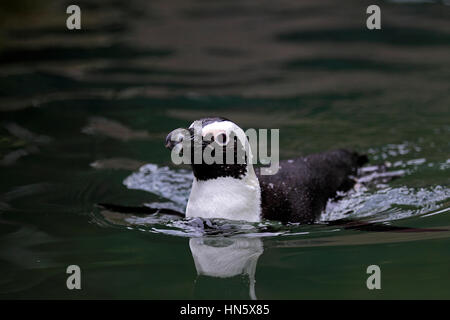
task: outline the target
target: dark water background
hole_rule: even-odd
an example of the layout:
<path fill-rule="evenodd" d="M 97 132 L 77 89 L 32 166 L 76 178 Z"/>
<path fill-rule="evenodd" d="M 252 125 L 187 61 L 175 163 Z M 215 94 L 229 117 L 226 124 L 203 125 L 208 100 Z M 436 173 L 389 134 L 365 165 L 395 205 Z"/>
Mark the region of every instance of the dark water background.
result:
<path fill-rule="evenodd" d="M 142 298 L 146 299 L 223 298 L 295 299 L 318 298 L 386 299 L 393 298 L 450 298 L 450 144 L 450 7 L 448 1 L 378 1 L 382 14 L 382 31 L 368 31 L 365 26 L 367 1 L 137 1 L 76 1 L 82 12 L 82 31 L 68 31 L 65 26 L 67 1 L 20 1 L 0 3 L 0 298 Z M 187 126 L 192 120 L 211 115 L 227 116 L 245 128 L 279 128 L 282 159 L 343 146 L 367 153 L 373 163 L 390 162 L 393 170 L 405 170 L 405 177 L 350 194 L 345 200 L 328 208 L 321 220 L 349 217 L 388 225 L 440 229 L 435 232 L 368 232 L 321 224 L 313 226 L 282 226 L 267 221 L 262 226 L 230 225 L 227 233 L 208 234 L 179 219 L 124 217 L 96 210 L 94 203 L 109 202 L 132 205 L 163 202 L 162 206 L 182 207 L 189 190 L 190 172 L 170 165 L 170 156 L 163 146 L 165 135 L 174 128 Z M 82 291 L 66 290 L 66 266 L 75 264 L 82 268 Z M 382 272 L 382 290 L 367 290 L 366 266 L 378 264 Z"/>

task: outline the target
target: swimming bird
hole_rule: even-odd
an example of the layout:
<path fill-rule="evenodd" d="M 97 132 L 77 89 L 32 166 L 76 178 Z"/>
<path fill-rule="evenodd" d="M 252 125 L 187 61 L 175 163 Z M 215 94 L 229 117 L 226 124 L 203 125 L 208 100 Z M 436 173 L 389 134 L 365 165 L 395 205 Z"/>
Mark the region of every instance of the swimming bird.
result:
<path fill-rule="evenodd" d="M 385 166 L 379 165 L 361 167 L 368 162 L 367 156 L 351 151 L 340 149 L 310 155 L 290 160 L 280 161 L 278 173 L 271 175 L 262 175 L 260 168 L 253 168 L 251 148 L 247 148 L 247 137 L 241 128 L 230 120 L 220 117 L 204 118 L 194 122 L 187 131 L 189 135 L 184 137 L 192 141 L 195 137 L 194 123 L 201 124 L 200 132 L 201 138 L 212 137 L 201 142 L 201 152 L 217 143 L 225 149 L 232 148 L 234 159 L 233 163 L 209 163 L 192 161 L 194 177 L 192 188 L 185 213 L 167 208 L 153 208 L 145 206 L 136 207 L 103 203 L 96 204 L 106 213 L 110 212 L 117 218 L 119 213 L 145 216 L 158 213 L 175 218 L 191 217 L 195 223 L 200 223 L 205 230 L 217 228 L 209 219 L 218 218 L 255 222 L 265 219 L 280 221 L 284 223 L 293 222 L 309 224 L 317 222 L 328 201 L 341 197 L 342 193 L 351 190 L 356 182 L 365 183 L 381 178 L 385 182 L 403 175 L 402 171 L 392 172 L 379 172 L 385 170 Z M 328 222 L 329 225 L 362 231 L 391 232 L 417 232 L 446 231 L 438 229 L 421 229 L 386 225 L 374 222 L 342 219 Z M 165 144 L 171 151 L 184 141 L 176 136 L 178 129 L 168 134 Z M 244 153 L 238 151 L 244 147 Z M 362 172 L 363 177 L 360 176 L 358 170 Z"/>
<path fill-rule="evenodd" d="M 314 223 L 325 208 L 329 199 L 336 197 L 338 193 L 350 190 L 354 185 L 358 169 L 369 161 L 367 156 L 343 149 L 329 151 L 289 160 L 280 161 L 278 173 L 271 175 L 263 175 L 260 168 L 254 168 L 252 162 L 252 152 L 244 132 L 238 125 L 228 119 L 220 117 L 198 119 L 187 129 L 190 135 L 188 139 L 195 141 L 194 123 L 201 124 L 200 132 L 202 139 L 202 153 L 220 138 L 224 156 L 227 148 L 232 148 L 235 161 L 218 163 L 192 162 L 194 177 L 193 183 L 186 210 L 186 217 L 198 217 L 206 219 L 217 218 L 255 222 L 265 219 L 287 222 Z M 183 142 L 178 133 L 180 129 L 176 129 L 169 134 L 166 139 L 166 147 L 171 150 Z M 236 161 L 239 148 L 246 150 L 241 161 Z"/>
<path fill-rule="evenodd" d="M 290 160 L 280 161 L 278 173 L 271 175 L 261 174 L 261 168 L 253 168 L 251 148 L 247 148 L 247 138 L 243 130 L 232 121 L 221 117 L 212 117 L 197 120 L 186 130 L 188 136 L 178 136 L 179 129 L 174 130 L 166 136 L 165 146 L 172 151 L 186 139 L 195 140 L 194 123 L 200 124 L 200 134 L 202 138 L 201 149 L 202 153 L 215 142 L 224 149 L 231 148 L 234 158 L 232 163 L 211 163 L 191 161 L 194 177 L 191 191 L 185 213 L 167 208 L 153 208 L 146 206 L 136 207 L 104 203 L 97 204 L 105 214 L 113 214 L 114 219 L 119 218 L 119 214 L 145 216 L 158 213 L 175 218 L 191 218 L 205 229 L 216 231 L 216 226 L 209 220 L 216 218 L 254 222 L 264 219 L 279 221 L 285 223 L 292 222 L 310 224 L 317 222 L 321 214 L 325 209 L 328 201 L 340 198 L 342 194 L 354 187 L 355 183 L 367 183 L 380 178 L 384 182 L 404 175 L 403 171 L 392 172 L 382 172 L 387 168 L 383 165 L 364 166 L 368 161 L 367 156 L 353 151 L 341 149 L 314 154 Z M 387 232 L 431 232 L 448 231 L 445 229 L 421 229 L 388 225 L 372 222 L 347 219 L 328 221 L 328 225 L 363 231 Z M 210 135 L 210 139 L 203 139 Z M 244 153 L 238 151 L 244 149 Z"/>

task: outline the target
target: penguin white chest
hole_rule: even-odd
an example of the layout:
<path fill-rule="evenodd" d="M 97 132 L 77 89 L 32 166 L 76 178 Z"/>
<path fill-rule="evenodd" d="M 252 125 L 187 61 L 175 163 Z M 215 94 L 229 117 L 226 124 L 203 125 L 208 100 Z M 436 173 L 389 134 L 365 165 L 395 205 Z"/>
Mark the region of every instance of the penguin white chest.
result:
<path fill-rule="evenodd" d="M 230 177 L 219 177 L 219 178 L 203 181 L 194 179 L 193 185 L 187 206 L 186 213 L 186 217 L 219 218 L 233 220 L 245 220 L 251 222 L 259 222 L 261 218 L 260 195 L 260 189 L 258 181 L 243 179 L 237 179 Z"/>

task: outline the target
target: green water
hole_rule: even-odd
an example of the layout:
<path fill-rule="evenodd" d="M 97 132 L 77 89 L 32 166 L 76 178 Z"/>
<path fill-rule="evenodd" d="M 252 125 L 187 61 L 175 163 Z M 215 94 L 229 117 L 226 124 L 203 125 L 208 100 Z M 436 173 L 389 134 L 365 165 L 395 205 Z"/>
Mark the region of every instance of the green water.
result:
<path fill-rule="evenodd" d="M 71 2 L 41 1 L 20 1 L 0 6 L 0 299 L 92 298 L 187 299 L 217 298 L 300 299 L 320 298 L 335 299 L 450 298 L 450 107 L 450 7 L 445 2 L 419 3 L 381 2 L 382 31 L 370 31 L 365 28 L 365 10 L 370 3 L 365 1 L 285 1 L 281 4 L 268 1 L 78 1 L 82 14 L 82 31 L 67 31 L 65 9 Z M 245 128 L 280 128 L 280 152 L 283 159 L 339 147 L 351 148 L 368 154 L 372 163 L 390 162 L 393 170 L 406 170 L 402 178 L 352 194 L 323 214 L 325 220 L 348 217 L 398 226 L 439 229 L 435 232 L 368 232 L 321 224 L 310 226 L 282 226 L 269 222 L 271 233 L 239 224 L 236 231 L 226 234 L 203 235 L 188 228 L 184 221 L 134 220 L 99 211 L 94 205 L 101 202 L 135 205 L 159 202 L 179 207 L 189 188 L 189 173 L 171 165 L 169 152 L 163 146 L 164 138 L 171 129 L 188 126 L 192 120 L 211 115 L 226 116 Z M 66 289 L 66 267 L 75 263 L 82 269 L 82 291 Z M 366 289 L 366 267 L 373 264 L 381 266 L 381 290 Z M 145 164 L 157 165 L 152 172 L 138 171 Z M 167 172 L 179 180 L 163 180 Z"/>

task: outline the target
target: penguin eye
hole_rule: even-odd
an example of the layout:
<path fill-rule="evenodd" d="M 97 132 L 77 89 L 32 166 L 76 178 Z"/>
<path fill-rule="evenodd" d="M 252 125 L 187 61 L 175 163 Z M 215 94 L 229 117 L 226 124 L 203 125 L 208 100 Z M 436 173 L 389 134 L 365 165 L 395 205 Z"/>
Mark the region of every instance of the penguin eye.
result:
<path fill-rule="evenodd" d="M 228 138 L 226 134 L 224 133 L 218 133 L 214 138 L 215 142 L 221 146 L 223 146 L 227 144 L 228 142 Z"/>

